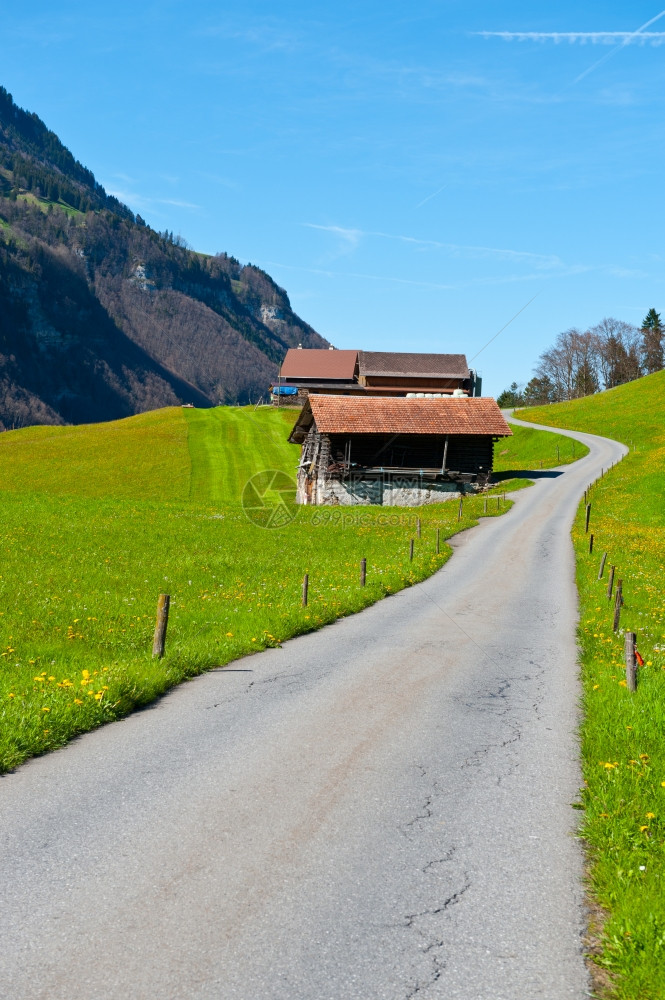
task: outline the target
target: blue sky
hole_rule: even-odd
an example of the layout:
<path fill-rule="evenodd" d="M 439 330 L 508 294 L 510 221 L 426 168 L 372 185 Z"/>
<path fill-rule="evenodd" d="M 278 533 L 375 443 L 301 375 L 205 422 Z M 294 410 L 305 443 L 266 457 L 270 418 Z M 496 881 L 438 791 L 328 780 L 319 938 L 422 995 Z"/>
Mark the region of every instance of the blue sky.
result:
<path fill-rule="evenodd" d="M 20 105 L 38 114 L 100 181 L 157 229 L 179 231 L 197 251 L 229 253 L 265 268 L 288 292 L 296 311 L 339 348 L 464 352 L 483 375 L 485 392 L 495 395 L 513 380 L 526 382 L 539 355 L 563 329 L 587 327 L 610 315 L 638 325 L 650 307 L 665 311 L 662 172 L 665 159 L 665 12 L 657 3 L 469 2 L 421 0 L 415 13 L 394 0 L 327 3 L 181 0 L 105 5 L 36 0 L 4 10 L 1 82 Z"/>

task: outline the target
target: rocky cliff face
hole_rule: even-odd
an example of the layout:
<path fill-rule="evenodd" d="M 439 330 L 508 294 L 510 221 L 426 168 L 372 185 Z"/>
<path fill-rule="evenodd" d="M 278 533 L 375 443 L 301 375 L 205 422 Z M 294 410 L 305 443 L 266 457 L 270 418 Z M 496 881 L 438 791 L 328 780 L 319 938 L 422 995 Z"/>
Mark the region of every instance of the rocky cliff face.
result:
<path fill-rule="evenodd" d="M 224 254 L 210 257 L 195 253 L 170 233 L 158 234 L 104 190 L 36 116 L 25 113 L 0 87 L 0 429 L 34 423 L 65 423 L 113 419 L 156 407 L 187 402 L 200 406 L 255 401 L 266 392 L 289 346 L 325 347 L 328 343 L 292 311 L 287 294 L 264 272 Z"/>

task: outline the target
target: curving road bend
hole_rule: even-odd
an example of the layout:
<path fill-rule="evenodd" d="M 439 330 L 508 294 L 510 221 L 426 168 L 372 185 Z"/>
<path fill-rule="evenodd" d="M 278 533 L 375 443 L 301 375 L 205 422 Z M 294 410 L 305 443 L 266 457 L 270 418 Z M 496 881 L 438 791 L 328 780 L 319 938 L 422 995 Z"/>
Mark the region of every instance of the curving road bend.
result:
<path fill-rule="evenodd" d="M 533 488 L 516 493 L 513 511 L 457 537 L 453 559 L 435 576 L 354 616 L 186 684 L 149 709 L 80 739 L 62 751 L 30 763 L 0 780 L 0 836 L 2 895 L 0 913 L 0 997 L 7 1000 L 516 1000 L 580 998 L 590 995 L 581 943 L 584 930 L 582 860 L 571 804 L 578 796 L 576 617 L 571 522 L 585 486 L 627 450 L 616 442 L 576 433 L 592 452 L 574 465 L 541 475 Z"/>

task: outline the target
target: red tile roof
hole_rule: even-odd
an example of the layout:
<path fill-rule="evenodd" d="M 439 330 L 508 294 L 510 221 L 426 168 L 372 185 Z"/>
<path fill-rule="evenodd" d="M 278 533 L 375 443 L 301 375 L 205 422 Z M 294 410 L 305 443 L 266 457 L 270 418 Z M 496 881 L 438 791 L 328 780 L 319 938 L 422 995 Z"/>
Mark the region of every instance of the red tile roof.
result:
<path fill-rule="evenodd" d="M 434 434 L 511 436 L 512 432 L 506 422 L 495 400 L 491 398 L 363 398 L 322 394 L 310 395 L 294 431 L 307 425 L 307 408 L 309 407 L 319 432 L 337 434 Z"/>
<path fill-rule="evenodd" d="M 435 354 L 359 351 L 359 367 L 361 375 L 372 376 L 455 378 L 469 379 L 469 368 L 466 358 L 463 354 Z"/>
<path fill-rule="evenodd" d="M 354 350 L 301 349 L 289 349 L 280 371 L 281 378 L 293 379 L 304 378 L 353 380 L 355 372 L 358 352 Z"/>

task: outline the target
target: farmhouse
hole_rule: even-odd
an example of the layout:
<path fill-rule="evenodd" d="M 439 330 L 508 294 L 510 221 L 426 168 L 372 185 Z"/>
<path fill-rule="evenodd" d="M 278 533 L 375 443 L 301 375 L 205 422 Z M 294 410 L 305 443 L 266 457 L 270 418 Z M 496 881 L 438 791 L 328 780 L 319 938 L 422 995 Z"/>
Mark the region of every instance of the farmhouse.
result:
<path fill-rule="evenodd" d="M 309 349 L 296 348 L 288 351 L 280 370 L 278 380 L 271 387 L 273 399 L 281 403 L 286 400 L 300 403 L 311 394 L 327 394 L 369 396 L 405 396 L 411 393 L 480 396 L 481 381 L 469 367 L 464 354 L 440 354 Z"/>
<path fill-rule="evenodd" d="M 480 395 L 479 380 L 469 368 L 466 358 L 463 354 L 442 354 L 359 351 L 359 382 L 368 394 L 377 395 L 403 396 L 409 393 L 428 393 L 451 395 L 456 391 L 469 395 Z"/>
<path fill-rule="evenodd" d="M 512 434 L 495 401 L 489 398 L 447 397 L 366 397 L 311 394 L 307 400 L 288 440 L 303 445 L 298 471 L 296 503 L 314 504 L 414 506 L 441 501 L 458 494 L 479 489 L 486 485 L 492 470 L 494 440 Z"/>
<path fill-rule="evenodd" d="M 358 354 L 357 350 L 311 349 L 289 349 L 280 370 L 279 378 L 271 388 L 273 398 L 285 401 L 282 397 L 295 397 L 294 402 L 302 403 L 310 393 L 334 393 L 345 394 L 358 391 Z"/>

